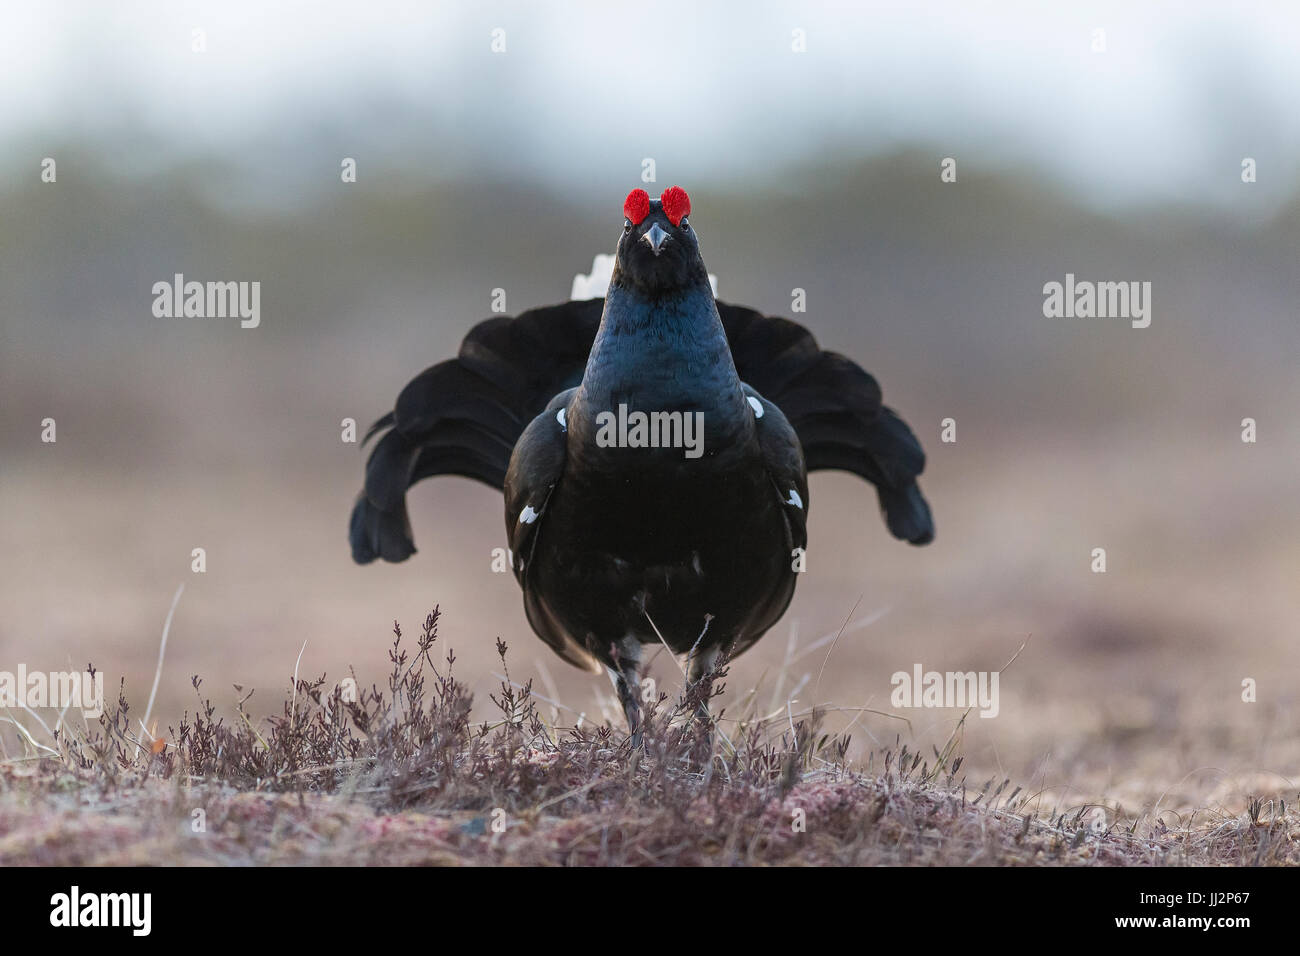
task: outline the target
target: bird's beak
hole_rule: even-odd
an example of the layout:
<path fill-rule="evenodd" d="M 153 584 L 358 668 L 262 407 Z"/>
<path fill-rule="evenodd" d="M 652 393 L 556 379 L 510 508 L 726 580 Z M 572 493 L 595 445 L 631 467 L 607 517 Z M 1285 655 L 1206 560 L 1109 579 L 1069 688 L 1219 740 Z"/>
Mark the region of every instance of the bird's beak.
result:
<path fill-rule="evenodd" d="M 654 255 L 658 256 L 665 242 L 670 238 L 669 234 L 660 227 L 658 223 L 653 223 L 651 227 L 642 235 L 641 239 L 649 245 Z"/>

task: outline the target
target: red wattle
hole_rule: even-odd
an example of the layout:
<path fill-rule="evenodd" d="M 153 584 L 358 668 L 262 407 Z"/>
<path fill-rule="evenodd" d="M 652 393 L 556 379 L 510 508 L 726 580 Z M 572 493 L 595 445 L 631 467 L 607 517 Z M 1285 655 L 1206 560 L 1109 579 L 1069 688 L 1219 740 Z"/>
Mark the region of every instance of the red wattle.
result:
<path fill-rule="evenodd" d="M 638 188 L 631 191 L 626 198 L 623 209 L 626 218 L 634 225 L 639 225 L 649 213 L 650 201 L 647 192 L 643 189 Z"/>
<path fill-rule="evenodd" d="M 662 207 L 667 217 L 674 226 L 679 226 L 682 219 L 690 214 L 690 200 L 685 190 L 678 186 L 674 185 L 665 190 L 661 196 Z"/>

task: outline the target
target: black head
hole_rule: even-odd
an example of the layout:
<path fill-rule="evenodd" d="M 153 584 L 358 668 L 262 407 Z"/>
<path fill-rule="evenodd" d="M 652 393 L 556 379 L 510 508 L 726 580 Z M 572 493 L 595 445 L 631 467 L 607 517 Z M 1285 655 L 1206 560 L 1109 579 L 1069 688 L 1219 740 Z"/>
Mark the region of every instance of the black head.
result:
<path fill-rule="evenodd" d="M 612 282 L 646 295 L 659 296 L 694 287 L 708 282 L 707 271 L 702 260 L 696 234 L 689 221 L 690 203 L 687 194 L 678 186 L 665 190 L 659 200 L 651 200 L 643 189 L 634 189 L 624 203 L 624 228 L 618 244 Z"/>

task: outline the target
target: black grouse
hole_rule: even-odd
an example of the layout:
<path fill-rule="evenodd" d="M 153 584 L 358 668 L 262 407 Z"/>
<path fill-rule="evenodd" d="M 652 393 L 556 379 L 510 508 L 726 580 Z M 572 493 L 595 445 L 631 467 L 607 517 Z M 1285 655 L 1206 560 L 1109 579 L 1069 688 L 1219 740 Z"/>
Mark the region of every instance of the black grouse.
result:
<path fill-rule="evenodd" d="M 355 561 L 402 561 L 415 552 L 405 501 L 407 487 L 428 476 L 457 473 L 503 490 L 510 557 L 531 626 L 563 659 L 583 668 L 608 670 L 636 742 L 640 740 L 639 673 L 643 646 L 663 643 L 688 658 L 688 680 L 705 677 L 723 649 L 733 656 L 755 643 L 786 611 L 803 565 L 809 497 L 806 472 L 819 469 L 848 469 L 874 484 L 889 532 L 916 545 L 933 539 L 931 512 L 917 485 L 925 454 L 909 427 L 882 402 L 878 382 L 847 357 L 820 349 L 809 331 L 789 320 L 715 301 L 684 191 L 674 185 L 654 201 L 640 188 L 629 194 L 608 295 L 481 321 L 466 335 L 457 358 L 429 367 L 402 390 L 394 411 L 379 420 L 366 437 L 384 431 L 367 462 L 364 488 L 351 515 L 350 540 Z"/>

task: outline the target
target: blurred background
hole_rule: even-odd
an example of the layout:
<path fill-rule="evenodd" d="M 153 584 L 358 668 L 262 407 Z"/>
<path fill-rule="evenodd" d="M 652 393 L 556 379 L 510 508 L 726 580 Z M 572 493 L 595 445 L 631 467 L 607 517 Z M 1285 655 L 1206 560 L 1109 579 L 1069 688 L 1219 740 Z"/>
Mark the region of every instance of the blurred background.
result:
<path fill-rule="evenodd" d="M 1100 800 L 1137 814 L 1241 805 L 1248 793 L 1294 796 L 1300 780 L 1300 511 L 1296 504 L 1300 440 L 1300 111 L 1300 8 L 1290 3 L 686 4 L 161 3 L 0 5 L 0 670 L 99 667 L 143 715 L 172 592 L 183 582 L 154 710 L 164 728 L 195 703 L 192 674 L 222 707 L 254 686 L 253 713 L 277 713 L 301 650 L 300 675 L 381 679 L 393 619 L 412 637 L 432 605 L 482 706 L 498 680 L 494 638 L 508 642 L 512 675 L 558 703 L 562 723 L 614 715 L 607 682 L 569 668 L 529 632 L 513 576 L 492 572 L 492 548 L 505 546 L 500 494 L 454 477 L 417 485 L 409 497 L 418 553 L 404 565 L 353 566 L 345 532 L 365 453 L 339 439 L 343 418 L 368 426 L 421 368 L 450 356 L 502 287 L 510 313 L 562 300 L 596 253 L 613 251 L 627 190 L 684 185 L 720 299 L 790 315 L 792 289 L 807 290 L 806 323 L 823 344 L 860 360 L 925 443 L 937 541 L 917 550 L 887 536 L 870 488 L 851 475 L 812 478 L 809 567 L 786 619 L 732 668 L 727 698 L 734 710 L 753 687 L 773 709 L 826 705 L 864 751 L 899 738 L 928 755 L 957 729 L 961 711 L 892 709 L 890 675 L 899 670 L 998 670 L 1028 641 L 1002 679 L 999 716 L 965 720 L 962 748 L 970 781 L 1009 776 L 1052 806 Z M 1043 317 L 1043 285 L 1066 277 L 1152 283 L 1152 323 Z M 154 317 L 152 285 L 185 278 L 261 282 L 261 327 L 241 330 L 238 319 Z M 652 673 L 671 693 L 679 671 L 662 655 Z M 41 442 L 42 419 L 57 420 L 57 443 Z M 1242 443 L 1242 419 L 1257 420 L 1258 442 Z M 956 420 L 956 443 L 939 441 L 944 418 Z M 1097 547 L 1107 549 L 1107 573 L 1090 570 Z M 956 182 L 940 181 L 943 159 L 956 160 Z M 207 571 L 191 572 L 191 550 L 202 547 Z"/>

